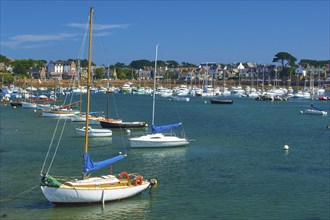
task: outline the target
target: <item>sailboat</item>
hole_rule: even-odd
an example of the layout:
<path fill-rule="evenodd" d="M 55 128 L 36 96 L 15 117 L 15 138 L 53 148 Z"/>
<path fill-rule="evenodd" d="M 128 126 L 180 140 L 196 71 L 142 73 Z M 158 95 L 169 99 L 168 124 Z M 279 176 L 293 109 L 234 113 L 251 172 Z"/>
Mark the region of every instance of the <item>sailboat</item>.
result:
<path fill-rule="evenodd" d="M 102 128 L 144 128 L 148 126 L 148 124 L 144 121 L 134 121 L 132 122 L 124 121 L 121 119 L 116 119 L 110 118 L 108 117 L 109 113 L 109 94 L 108 92 L 107 101 L 107 117 L 104 119 L 99 120 L 100 124 Z"/>
<path fill-rule="evenodd" d="M 229 99 L 223 99 L 211 98 L 210 101 L 211 104 L 233 104 L 233 100 Z M 222 97 L 224 96 L 226 89 L 225 84 L 226 86 L 225 82 L 225 78 L 226 66 L 223 72 L 223 82 Z"/>
<path fill-rule="evenodd" d="M 327 111 L 321 109 L 315 106 L 314 105 L 314 87 L 314 77 L 312 71 L 310 74 L 310 91 L 311 103 L 310 108 L 306 109 L 300 112 L 303 114 L 319 115 L 323 115 L 325 116 L 327 115 Z"/>
<path fill-rule="evenodd" d="M 103 112 L 90 112 L 89 119 L 89 124 L 98 125 L 99 125 L 99 121 L 105 119 L 103 115 Z M 86 120 L 86 114 L 81 110 L 82 104 L 82 94 L 79 95 L 81 95 L 80 104 L 80 109 L 79 114 L 77 114 L 70 116 L 71 121 L 74 122 L 85 122 Z"/>
<path fill-rule="evenodd" d="M 123 172 L 117 177 L 116 175 L 104 175 L 97 177 L 89 177 L 88 175 L 92 172 L 114 163 L 126 157 L 126 155 L 120 154 L 114 157 L 98 162 L 94 162 L 88 152 L 88 128 L 85 131 L 85 144 L 83 156 L 84 163 L 83 176 L 81 179 L 76 179 L 66 180 L 50 176 L 47 172 L 43 172 L 45 166 L 45 162 L 41 170 L 41 189 L 46 199 L 55 204 L 60 204 L 64 205 L 68 204 L 99 203 L 103 204 L 108 201 L 114 201 L 123 199 L 134 196 L 151 187 L 157 183 L 155 179 L 147 180 L 140 175 Z M 87 100 L 86 111 L 87 119 L 89 114 L 90 90 L 91 60 L 92 30 L 92 21 L 93 7 L 90 11 L 89 23 L 90 27 L 89 36 L 89 46 L 88 59 Z M 90 120 L 86 120 L 86 127 L 88 127 L 88 121 Z"/>
<path fill-rule="evenodd" d="M 136 137 L 129 138 L 130 143 L 132 148 L 143 147 L 172 147 L 188 145 L 189 143 L 187 139 L 185 137 L 181 138 L 176 136 L 172 134 L 168 135 L 166 135 L 160 132 L 171 130 L 173 128 L 174 128 L 178 127 L 182 125 L 181 123 L 172 124 L 161 126 L 157 126 L 154 124 L 155 112 L 155 99 L 156 87 L 157 65 L 157 61 L 158 47 L 159 45 L 157 43 L 156 48 L 155 71 L 154 78 L 153 99 L 152 122 L 152 133 Z"/>
<path fill-rule="evenodd" d="M 112 135 L 112 131 L 109 129 L 96 129 L 89 126 L 88 129 L 88 136 L 91 137 L 111 137 Z M 79 136 L 85 136 L 86 131 L 86 127 L 85 126 L 81 128 L 76 128 L 76 134 Z"/>
<path fill-rule="evenodd" d="M 210 100 L 211 104 L 233 104 L 233 100 L 229 99 L 223 99 L 211 98 Z M 225 70 L 223 72 L 223 85 L 222 92 L 221 96 L 223 97 L 225 95 L 226 87 L 225 78 L 226 80 L 226 67 Z"/>
<path fill-rule="evenodd" d="M 83 100 L 82 92 L 80 92 L 80 102 L 79 107 L 80 105 L 80 110 L 79 114 L 77 114 L 70 116 L 71 121 L 74 122 L 85 122 L 86 120 L 86 114 L 82 112 L 82 98 Z M 103 112 L 90 112 L 89 119 L 89 124 L 98 125 L 99 125 L 99 120 L 101 120 L 105 119 L 103 115 Z M 83 134 L 85 132 L 82 132 L 82 136 Z M 78 62 L 79 64 L 79 61 Z"/>

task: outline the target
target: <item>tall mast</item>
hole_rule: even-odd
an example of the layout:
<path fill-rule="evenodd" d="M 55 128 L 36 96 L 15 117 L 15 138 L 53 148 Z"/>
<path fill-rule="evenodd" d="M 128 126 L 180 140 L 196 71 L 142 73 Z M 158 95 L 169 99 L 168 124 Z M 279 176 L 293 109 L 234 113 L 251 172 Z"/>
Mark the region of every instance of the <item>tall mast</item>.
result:
<path fill-rule="evenodd" d="M 155 98 L 156 88 L 156 84 L 157 68 L 157 62 L 158 48 L 159 44 L 157 44 L 156 47 L 155 65 L 154 83 L 153 94 L 153 104 L 152 119 L 152 125 L 154 125 L 154 121 L 155 107 Z"/>
<path fill-rule="evenodd" d="M 93 8 L 90 8 L 90 25 L 89 38 L 89 42 L 88 61 L 88 66 L 87 85 L 87 95 L 86 112 L 86 116 L 85 135 L 85 145 L 84 152 L 87 153 L 88 151 L 88 131 L 89 121 L 90 103 L 90 82 L 91 68 L 92 50 L 92 28 L 93 16 L 92 18 L 93 12 Z"/>

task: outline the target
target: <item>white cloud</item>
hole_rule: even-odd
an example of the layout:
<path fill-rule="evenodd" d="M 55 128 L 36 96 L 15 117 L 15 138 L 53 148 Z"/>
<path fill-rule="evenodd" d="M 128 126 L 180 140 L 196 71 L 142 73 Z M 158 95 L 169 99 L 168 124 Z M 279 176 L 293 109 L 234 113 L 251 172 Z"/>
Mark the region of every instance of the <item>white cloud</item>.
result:
<path fill-rule="evenodd" d="M 60 33 L 59 34 L 47 35 L 35 35 L 31 34 L 19 35 L 12 37 L 7 41 L 2 41 L 0 45 L 9 47 L 13 49 L 17 49 L 21 47 L 25 48 L 38 47 L 36 43 L 48 43 L 52 41 L 58 41 L 67 40 L 76 36 L 78 36 L 74 34 Z"/>
<path fill-rule="evenodd" d="M 131 25 L 127 24 L 94 24 L 93 26 L 93 30 L 99 31 L 103 30 L 118 29 L 125 29 L 129 27 Z M 70 27 L 84 29 L 86 29 L 86 24 L 78 23 L 70 23 L 65 25 L 65 26 Z"/>
<path fill-rule="evenodd" d="M 51 43 L 55 41 L 59 41 L 68 40 L 72 39 L 80 35 L 76 34 L 62 33 L 56 34 L 41 35 L 31 34 L 26 34 L 18 35 L 10 37 L 6 40 L 1 41 L 0 45 L 3 46 L 8 47 L 12 49 L 22 49 L 42 47 Z M 93 35 L 96 36 L 107 36 L 111 34 L 108 32 L 97 32 L 97 31 L 101 31 L 113 29 L 123 29 L 127 28 L 130 24 L 114 24 L 110 25 L 104 24 L 96 24 L 92 26 L 96 32 Z M 86 29 L 86 24 L 72 23 L 65 25 L 66 26 L 75 28 Z"/>

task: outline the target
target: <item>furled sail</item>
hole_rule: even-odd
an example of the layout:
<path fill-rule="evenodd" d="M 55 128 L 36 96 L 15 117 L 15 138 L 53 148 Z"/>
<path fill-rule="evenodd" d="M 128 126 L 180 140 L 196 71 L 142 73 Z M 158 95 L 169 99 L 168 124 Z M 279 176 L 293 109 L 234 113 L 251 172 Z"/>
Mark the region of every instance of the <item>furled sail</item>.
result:
<path fill-rule="evenodd" d="M 152 125 L 152 133 L 158 133 L 169 130 L 173 128 L 175 128 L 181 126 L 182 123 L 175 123 L 177 124 L 172 124 L 160 126 Z"/>
<path fill-rule="evenodd" d="M 109 159 L 97 162 L 95 162 L 93 161 L 88 153 L 84 153 L 83 158 L 84 156 L 84 169 L 83 173 L 85 174 L 90 173 L 94 171 L 98 170 L 106 166 L 114 163 L 126 157 L 124 156 L 126 155 L 119 155 Z"/>
<path fill-rule="evenodd" d="M 323 110 L 317 107 L 312 104 L 311 103 L 311 108 L 319 111 L 323 111 Z"/>

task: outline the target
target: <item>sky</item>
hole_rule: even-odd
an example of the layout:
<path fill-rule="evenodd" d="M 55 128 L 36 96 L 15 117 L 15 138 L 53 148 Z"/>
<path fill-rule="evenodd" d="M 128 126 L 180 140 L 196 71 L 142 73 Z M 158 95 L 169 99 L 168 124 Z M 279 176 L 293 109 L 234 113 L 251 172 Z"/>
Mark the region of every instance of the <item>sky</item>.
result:
<path fill-rule="evenodd" d="M 253 1 L 245 0 L 233 0 L 229 1 L 221 0 L 204 1 L 200 0 L 168 1 L 130 1 L 126 0 L 116 1 L 97 0 L 91 1 L 76 0 L 60 1 L 34 1 L 0 0 L 0 33 L 1 41 L 0 54 L 12 59 L 24 59 L 47 60 L 87 59 L 88 39 L 86 32 L 90 8 L 94 7 L 93 26 L 93 44 L 92 61 L 98 65 L 111 65 L 119 62 L 128 65 L 134 60 L 146 59 L 155 61 L 156 45 L 159 44 L 158 53 L 158 60 L 174 60 L 180 63 L 186 62 L 198 65 L 204 62 L 228 63 L 253 62 L 260 64 L 272 64 L 272 60 L 278 52 L 287 52 L 296 57 L 298 63 L 301 59 L 320 60 L 330 60 L 329 12 L 330 13 L 329 0 L 257 0 Z"/>

